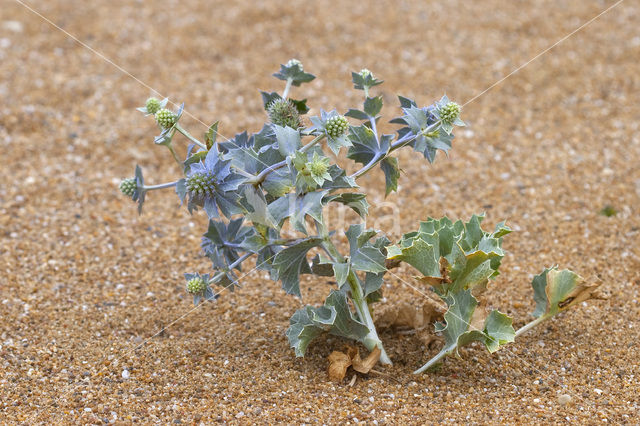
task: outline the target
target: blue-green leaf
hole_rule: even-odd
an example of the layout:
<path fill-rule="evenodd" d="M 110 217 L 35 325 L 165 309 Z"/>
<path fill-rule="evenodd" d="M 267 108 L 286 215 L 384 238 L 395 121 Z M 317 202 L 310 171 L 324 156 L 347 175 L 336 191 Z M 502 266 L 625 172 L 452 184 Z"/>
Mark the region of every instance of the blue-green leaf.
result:
<path fill-rule="evenodd" d="M 328 195 L 323 199 L 323 203 L 326 204 L 330 202 L 336 202 L 341 203 L 349 207 L 355 211 L 360 217 L 364 219 L 368 213 L 368 209 L 369 205 L 366 199 L 366 195 L 361 193 L 342 193 L 340 194 Z"/>
<path fill-rule="evenodd" d="M 376 273 L 386 272 L 385 261 L 385 256 L 379 248 L 374 246 L 369 240 L 378 232 L 373 230 L 365 230 L 364 224 L 351 225 L 345 234 L 350 244 L 350 261 L 351 267 L 355 270 Z"/>
<path fill-rule="evenodd" d="M 311 271 L 306 257 L 307 253 L 311 248 L 319 246 L 322 242 L 322 238 L 308 238 L 301 241 L 294 245 L 288 247 L 277 253 L 273 261 L 272 266 L 277 272 L 278 277 L 282 282 L 282 287 L 288 294 L 292 294 L 301 298 L 299 283 L 299 276 L 303 273 L 310 273 Z"/>
<path fill-rule="evenodd" d="M 375 97 L 367 97 L 364 103 L 364 110 L 366 114 L 370 117 L 376 117 L 380 112 L 382 108 L 383 104 L 382 95 Z"/>
<path fill-rule="evenodd" d="M 393 191 L 397 191 L 398 185 L 398 180 L 400 176 L 400 171 L 398 163 L 398 159 L 394 157 L 387 157 L 381 161 L 380 166 L 384 173 L 385 177 L 385 196 L 389 195 Z"/>
<path fill-rule="evenodd" d="M 276 137 L 279 150 L 282 156 L 288 156 L 294 153 L 301 147 L 301 143 L 300 134 L 298 130 L 288 127 L 282 127 L 277 125 L 273 125 L 274 130 Z"/>

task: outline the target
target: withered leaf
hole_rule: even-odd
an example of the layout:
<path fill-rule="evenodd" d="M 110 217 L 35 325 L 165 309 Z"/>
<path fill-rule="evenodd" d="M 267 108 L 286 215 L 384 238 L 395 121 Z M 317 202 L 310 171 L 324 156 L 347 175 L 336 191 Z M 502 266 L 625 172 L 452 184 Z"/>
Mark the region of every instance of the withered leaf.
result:
<path fill-rule="evenodd" d="M 378 361 L 380 357 L 381 351 L 378 347 L 375 347 L 364 360 L 361 359 L 359 352 L 357 349 L 355 354 L 351 359 L 352 366 L 354 370 L 361 373 L 366 374 L 375 366 Z"/>
<path fill-rule="evenodd" d="M 338 351 L 333 351 L 328 358 L 329 362 L 328 373 L 330 380 L 339 382 L 343 380 L 346 374 L 348 367 L 351 366 L 351 358 L 346 354 L 342 352 Z"/>

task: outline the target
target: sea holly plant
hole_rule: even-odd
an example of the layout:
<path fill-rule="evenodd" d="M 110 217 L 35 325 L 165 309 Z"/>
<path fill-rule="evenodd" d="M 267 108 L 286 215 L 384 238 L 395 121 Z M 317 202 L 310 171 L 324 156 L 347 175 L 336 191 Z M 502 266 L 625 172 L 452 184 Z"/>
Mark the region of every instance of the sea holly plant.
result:
<path fill-rule="evenodd" d="M 414 149 L 432 164 L 439 150 L 447 154 L 451 148 L 454 128 L 465 124 L 460 117 L 461 107 L 445 96 L 422 108 L 409 98 L 399 96 L 401 114 L 389 122 L 399 126 L 394 134 L 379 133 L 383 96 L 370 94 L 372 89 L 384 82 L 367 69 L 352 73 L 353 86 L 364 93 L 362 106 L 344 112 L 320 109 L 318 114 L 308 117 L 307 99 L 298 100 L 289 96 L 292 88 L 315 80 L 299 60 L 291 59 L 273 75 L 286 83 L 282 93 L 261 91 L 266 122 L 257 133 L 242 132 L 227 140 L 218 140 L 218 122 L 211 125 L 199 140 L 180 125 L 184 104 L 172 110 L 167 99 L 149 98 L 140 111 L 155 118 L 159 131 L 153 142 L 168 148 L 179 167 L 181 176 L 169 183 L 146 185 L 141 168 L 136 166 L 134 176 L 121 181 L 120 191 L 137 203 L 140 213 L 149 191 L 172 188 L 190 213 L 202 210 L 210 220 L 201 242 L 202 251 L 211 260 L 213 272 L 192 271 L 185 274 L 185 288 L 196 304 L 215 299 L 222 290 L 236 290 L 248 259 L 255 258 L 255 269 L 265 270 L 288 294 L 303 298 L 299 277 L 305 274 L 334 278 L 336 284 L 321 306 L 305 306 L 293 314 L 286 335 L 297 356 L 303 356 L 312 340 L 326 332 L 358 342 L 377 354 L 382 364 L 391 364 L 374 324 L 374 304 L 382 299 L 382 285 L 389 270 L 403 262 L 418 270 L 417 281 L 432 288 L 448 307 L 442 322 L 434 326 L 446 341 L 441 351 L 416 372 L 422 372 L 470 342 L 481 342 L 492 353 L 531 327 L 584 300 L 597 296 L 596 286 L 586 284 L 573 272 L 547 268 L 533 280 L 536 320 L 515 332 L 511 318 L 496 310 L 486 312 L 484 295 L 503 258 L 502 238 L 512 231 L 502 222 L 490 233 L 480 227 L 483 216 L 473 216 L 469 222 L 430 218 L 394 244 L 380 231 L 367 228 L 364 223 L 353 223 L 345 229 L 329 229 L 326 211 L 341 205 L 352 209 L 364 221 L 370 212 L 366 194 L 359 185 L 359 178 L 379 167 L 385 176 L 386 195 L 397 190 L 401 170 L 395 153 L 403 148 Z M 189 144 L 181 157 L 173 146 L 173 139 L 179 132 Z M 336 243 L 337 232 L 345 232 L 346 245 Z"/>

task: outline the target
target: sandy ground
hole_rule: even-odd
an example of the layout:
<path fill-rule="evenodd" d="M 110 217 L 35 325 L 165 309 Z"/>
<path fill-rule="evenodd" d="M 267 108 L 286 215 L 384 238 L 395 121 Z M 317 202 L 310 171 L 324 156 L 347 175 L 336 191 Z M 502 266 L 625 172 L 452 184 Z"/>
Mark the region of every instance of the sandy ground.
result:
<path fill-rule="evenodd" d="M 320 338 L 304 359 L 296 359 L 284 336 L 289 317 L 302 303 L 256 272 L 243 278 L 244 288 L 194 310 L 183 288 L 182 273 L 209 268 L 197 247 L 206 222 L 201 213 L 190 217 L 171 194 L 150 193 L 142 218 L 115 187 L 140 162 L 150 183 L 174 179 L 176 168 L 164 149 L 153 147 L 154 124 L 135 110 L 155 88 L 206 123 L 221 119 L 221 133 L 228 136 L 244 129 L 258 130 L 264 118 L 257 89 L 282 90 L 270 74 L 290 57 L 298 57 L 319 78 L 293 95 L 308 98 L 313 110 L 358 106 L 361 94 L 351 89 L 349 71 L 367 67 L 384 80 L 385 118 L 397 115 L 395 92 L 428 104 L 445 93 L 462 104 L 609 6 L 613 1 L 483 1 L 311 2 L 103 1 L 31 1 L 34 8 L 132 74 L 125 74 L 12 0 L 0 0 L 0 305 L 0 423 L 235 423 L 351 423 L 386 424 L 463 423 L 636 423 L 640 414 L 639 356 L 640 210 L 640 41 L 638 1 L 629 0 L 463 108 L 470 127 L 458 133 L 451 156 L 430 166 L 407 151 L 399 156 L 404 172 L 399 193 L 386 199 L 398 206 L 399 231 L 412 230 L 419 219 L 446 214 L 459 219 L 486 210 L 489 225 L 505 218 L 517 232 L 506 238 L 503 272 L 490 291 L 490 302 L 524 324 L 534 306 L 529 285 L 531 274 L 556 263 L 603 282 L 610 300 L 590 302 L 549 322 L 492 356 L 475 346 L 463 350 L 463 360 L 448 359 L 438 372 L 412 377 L 411 371 L 439 349 L 425 348 L 417 336 L 383 332 L 382 337 L 395 363 L 381 375 L 360 376 L 352 387 L 327 381 L 327 355 L 345 344 L 337 338 Z M 366 180 L 374 219 L 388 213 L 379 173 Z M 393 276 L 384 287 L 388 302 L 421 297 Z M 318 303 L 330 288 L 323 280 L 304 281 L 305 302 Z M 184 122 L 198 135 L 205 127 L 187 116 Z M 610 218 L 598 213 L 609 204 L 619 212 Z M 400 278 L 414 283 L 409 270 L 399 270 Z M 570 395 L 570 404 L 559 405 L 558 395 Z"/>

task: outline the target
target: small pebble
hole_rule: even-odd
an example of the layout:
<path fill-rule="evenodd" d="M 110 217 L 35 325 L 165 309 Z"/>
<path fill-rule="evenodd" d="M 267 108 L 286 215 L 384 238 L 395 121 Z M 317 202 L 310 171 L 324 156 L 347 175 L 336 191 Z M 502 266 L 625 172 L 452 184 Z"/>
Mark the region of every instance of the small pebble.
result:
<path fill-rule="evenodd" d="M 566 394 L 562 394 L 558 396 L 558 403 L 563 406 L 567 405 L 572 402 L 572 398 L 570 395 Z"/>
<path fill-rule="evenodd" d="M 130 377 L 130 372 L 126 369 L 124 369 L 121 375 L 123 379 L 128 380 Z"/>

